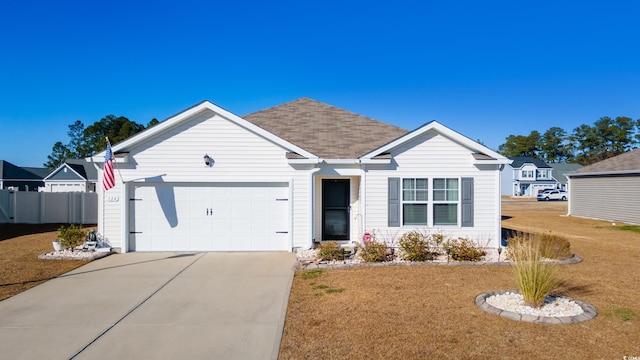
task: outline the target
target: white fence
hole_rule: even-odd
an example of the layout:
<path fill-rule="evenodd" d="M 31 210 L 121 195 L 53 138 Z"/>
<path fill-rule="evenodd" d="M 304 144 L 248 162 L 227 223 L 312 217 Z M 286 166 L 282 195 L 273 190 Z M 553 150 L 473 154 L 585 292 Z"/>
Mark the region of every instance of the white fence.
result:
<path fill-rule="evenodd" d="M 71 192 L 64 193 L 36 192 L 0 190 L 0 223 L 28 223 L 33 224 L 56 223 L 79 224 L 96 224 L 98 219 L 98 200 L 97 193 Z"/>

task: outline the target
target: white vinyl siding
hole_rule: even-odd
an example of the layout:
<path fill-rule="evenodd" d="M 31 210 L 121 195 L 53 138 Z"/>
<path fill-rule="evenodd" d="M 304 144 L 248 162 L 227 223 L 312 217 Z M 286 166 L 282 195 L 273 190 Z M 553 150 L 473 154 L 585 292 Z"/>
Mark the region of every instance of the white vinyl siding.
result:
<path fill-rule="evenodd" d="M 391 166 L 367 166 L 366 185 L 366 231 L 374 231 L 382 238 L 397 240 L 403 233 L 414 229 L 430 233 L 439 233 L 453 237 L 467 237 L 477 242 L 482 246 L 498 246 L 500 239 L 500 173 L 497 165 L 474 165 L 472 154 L 469 149 L 433 131 L 430 131 L 390 151 L 394 160 Z M 395 227 L 388 227 L 387 205 L 388 201 L 388 181 L 389 177 L 414 178 L 460 178 L 467 177 L 474 178 L 474 227 L 461 227 L 459 217 L 458 225 L 434 226 L 430 228 L 422 225 Z M 458 216 L 461 210 L 457 209 Z"/>
<path fill-rule="evenodd" d="M 206 111 L 175 126 L 145 142 L 139 144 L 130 150 L 128 163 L 116 163 L 116 187 L 103 193 L 106 198 L 99 217 L 100 227 L 113 246 L 124 250 L 123 236 L 128 232 L 128 220 L 123 218 L 127 199 L 124 198 L 124 190 L 121 183 L 121 176 L 130 188 L 132 183 L 145 182 L 196 183 L 239 182 L 290 182 L 292 195 L 292 231 L 293 247 L 308 247 L 311 241 L 310 226 L 310 168 L 295 169 L 288 164 L 285 157 L 286 151 L 279 146 L 225 118 L 210 111 Z M 205 166 L 203 158 L 206 153 L 213 159 L 213 167 Z"/>

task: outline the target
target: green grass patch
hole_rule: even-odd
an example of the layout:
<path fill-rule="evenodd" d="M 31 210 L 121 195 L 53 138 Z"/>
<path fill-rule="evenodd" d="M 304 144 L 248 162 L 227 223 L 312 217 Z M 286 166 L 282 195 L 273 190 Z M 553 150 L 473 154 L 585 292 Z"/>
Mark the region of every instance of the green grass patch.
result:
<path fill-rule="evenodd" d="M 327 285 L 324 285 L 323 284 L 315 286 L 312 288 L 317 289 L 326 289 L 331 288 Z"/>
<path fill-rule="evenodd" d="M 620 231 L 628 231 L 640 234 L 640 226 L 636 225 L 621 225 L 619 226 L 597 226 L 594 228 L 601 229 L 609 229 L 609 228 Z"/>
<path fill-rule="evenodd" d="M 341 293 L 346 289 L 342 288 L 329 288 L 331 289 L 327 289 L 326 292 L 327 294 L 334 293 Z"/>
<path fill-rule="evenodd" d="M 315 269 L 313 270 L 309 270 L 302 272 L 301 277 L 305 280 L 311 279 L 315 279 L 321 276 L 323 272 L 323 270 L 321 269 Z"/>
<path fill-rule="evenodd" d="M 632 309 L 616 307 L 612 309 L 605 312 L 606 315 L 612 316 L 619 319 L 620 320 L 626 322 L 630 321 L 638 317 L 638 314 L 633 310 Z"/>
<path fill-rule="evenodd" d="M 618 230 L 635 232 L 640 234 L 640 226 L 634 225 L 624 225 L 620 226 L 615 226 L 614 228 Z"/>

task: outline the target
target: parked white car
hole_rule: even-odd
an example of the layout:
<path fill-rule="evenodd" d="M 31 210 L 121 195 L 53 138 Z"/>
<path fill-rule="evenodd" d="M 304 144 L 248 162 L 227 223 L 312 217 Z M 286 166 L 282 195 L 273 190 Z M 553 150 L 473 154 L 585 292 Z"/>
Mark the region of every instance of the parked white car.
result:
<path fill-rule="evenodd" d="M 544 201 L 557 200 L 566 201 L 568 196 L 567 192 L 563 190 L 555 189 L 548 189 L 537 195 L 537 200 L 540 201 Z"/>

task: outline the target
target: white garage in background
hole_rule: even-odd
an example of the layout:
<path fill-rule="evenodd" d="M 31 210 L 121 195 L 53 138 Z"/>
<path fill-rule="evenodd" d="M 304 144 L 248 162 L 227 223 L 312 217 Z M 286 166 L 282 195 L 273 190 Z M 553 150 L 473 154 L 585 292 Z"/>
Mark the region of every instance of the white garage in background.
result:
<path fill-rule="evenodd" d="M 131 188 L 129 217 L 129 251 L 286 251 L 290 249 L 289 234 L 290 223 L 289 208 L 289 187 L 287 183 L 265 183 L 173 184 L 151 184 L 135 185 Z"/>

